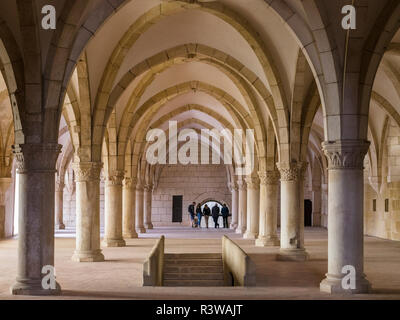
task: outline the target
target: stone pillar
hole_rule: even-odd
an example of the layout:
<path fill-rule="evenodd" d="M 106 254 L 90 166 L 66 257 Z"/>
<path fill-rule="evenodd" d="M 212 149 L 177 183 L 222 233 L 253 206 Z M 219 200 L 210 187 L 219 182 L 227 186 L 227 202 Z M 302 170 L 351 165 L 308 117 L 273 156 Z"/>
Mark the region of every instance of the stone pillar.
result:
<path fill-rule="evenodd" d="M 238 180 L 237 185 L 238 183 L 238 191 L 239 196 L 238 203 L 238 226 L 236 229 L 236 233 L 241 234 L 242 234 L 246 231 L 247 219 L 247 191 L 246 184 L 243 180 Z"/>
<path fill-rule="evenodd" d="M 247 228 L 243 238 L 250 239 L 257 239 L 259 232 L 259 222 L 260 188 L 260 183 L 258 177 L 246 177 L 247 189 Z"/>
<path fill-rule="evenodd" d="M 312 216 L 312 226 L 315 227 L 320 227 L 321 225 L 321 209 L 322 199 L 321 186 L 313 185 L 312 198 L 313 211 Z"/>
<path fill-rule="evenodd" d="M 139 233 L 146 233 L 146 229 L 145 229 L 143 224 L 144 220 L 144 191 L 143 187 L 139 183 L 136 187 L 136 197 L 135 222 L 136 232 Z"/>
<path fill-rule="evenodd" d="M 102 163 L 89 162 L 85 163 L 74 163 L 73 166 L 75 174 L 76 188 L 76 250 L 71 260 L 81 262 L 93 262 L 104 261 L 104 257 L 100 248 L 100 175 L 102 167 Z"/>
<path fill-rule="evenodd" d="M 110 175 L 106 178 L 105 189 L 105 233 L 104 238 L 102 244 L 107 247 L 122 247 L 126 245 L 125 241 L 122 235 L 122 183 L 124 179 L 124 171 L 116 170 Z"/>
<path fill-rule="evenodd" d="M 351 141 L 327 142 L 323 143 L 323 149 L 328 159 L 329 164 L 328 195 L 328 272 L 325 279 L 321 282 L 320 287 L 321 291 L 331 293 L 367 293 L 371 287 L 364 273 L 363 266 L 363 260 L 364 256 L 363 249 L 363 189 L 363 161 L 369 147 L 369 142 L 365 141 Z M 355 289 L 344 289 L 342 286 L 342 280 L 350 271 L 342 269 L 346 266 L 351 266 L 355 271 Z"/>
<path fill-rule="evenodd" d="M 6 192 L 9 188 L 12 183 L 12 178 L 8 177 L 3 177 L 5 178 L 0 178 L 0 239 L 3 239 L 5 236 L 5 218 L 6 214 L 5 199 L 5 194 Z"/>
<path fill-rule="evenodd" d="M 238 224 L 238 188 L 233 182 L 231 185 L 232 201 L 232 205 L 231 210 L 232 218 L 230 226 L 230 228 L 234 230 L 237 228 Z"/>
<path fill-rule="evenodd" d="M 306 260 L 308 255 L 304 248 L 304 175 L 307 165 L 306 163 L 294 163 L 281 163 L 277 164 L 281 177 L 281 246 L 280 253 L 277 260 L 302 261 Z"/>
<path fill-rule="evenodd" d="M 135 200 L 136 196 L 135 192 L 136 188 L 136 179 L 129 178 L 125 178 L 123 188 L 123 237 L 128 239 L 137 238 L 139 237 L 135 229 Z"/>
<path fill-rule="evenodd" d="M 280 242 L 277 235 L 278 202 L 278 194 L 279 172 L 274 170 L 271 171 L 259 172 L 260 182 L 260 227 L 259 236 L 256 242 L 256 246 L 266 247 L 267 246 L 279 246 Z"/>
<path fill-rule="evenodd" d="M 18 165 L 17 172 L 19 175 L 19 210 L 18 214 L 19 218 L 18 253 L 18 273 L 15 284 L 11 287 L 11 293 L 15 295 L 50 295 L 59 294 L 61 289 L 58 283 L 55 284 L 55 288 L 45 289 L 42 286 L 42 278 L 47 274 L 42 272 L 44 266 L 54 266 L 54 227 L 55 223 L 54 206 L 54 196 L 55 188 L 55 172 L 56 162 L 61 149 L 61 145 L 48 143 L 50 144 L 26 144 L 18 146 L 14 146 L 14 152 L 16 156 Z"/>
<path fill-rule="evenodd" d="M 56 224 L 56 228 L 60 230 L 66 229 L 65 228 L 65 226 L 63 222 L 63 199 L 64 193 L 63 193 L 65 185 L 63 180 L 60 179 L 56 181 L 55 186 L 55 208 Z"/>
<path fill-rule="evenodd" d="M 151 218 L 152 210 L 152 195 L 153 185 L 149 184 L 144 186 L 144 204 L 143 208 L 144 212 L 144 227 L 147 229 L 153 229 L 153 226 Z"/>

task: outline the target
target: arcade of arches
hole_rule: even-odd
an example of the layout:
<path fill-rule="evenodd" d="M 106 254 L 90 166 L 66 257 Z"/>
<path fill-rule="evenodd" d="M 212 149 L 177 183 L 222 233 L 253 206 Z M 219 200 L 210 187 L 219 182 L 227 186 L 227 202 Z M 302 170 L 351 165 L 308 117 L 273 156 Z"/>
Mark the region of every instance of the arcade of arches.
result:
<path fill-rule="evenodd" d="M 86 0 L 56 0 L 57 26 L 56 30 L 43 30 L 41 26 L 43 0 L 2 0 L 0 6 L 0 236 L 0 256 L 10 246 L 16 249 L 10 255 L 12 269 L 5 270 L 0 259 L 1 291 L 7 285 L 13 295 L 57 295 L 69 283 L 60 281 L 54 291 L 41 288 L 42 266 L 54 264 L 62 278 L 64 261 L 56 256 L 66 240 L 57 236 L 70 232 L 76 240 L 68 249 L 68 271 L 86 264 L 95 271 L 116 252 L 128 255 L 143 244 L 149 245 L 149 236 L 163 230 L 186 230 L 191 223 L 185 209 L 192 202 L 203 203 L 207 200 L 228 204 L 232 215 L 229 233 L 249 250 L 257 250 L 258 254 L 274 252 L 280 266 L 306 265 L 317 261 L 312 234 L 320 235 L 319 250 L 324 253 L 323 268 L 317 283 L 307 285 L 327 293 L 348 292 L 341 285 L 343 266 L 350 265 L 355 267 L 357 288 L 351 293 L 368 293 L 372 287 L 383 287 L 364 261 L 364 241 L 368 253 L 370 243 L 390 249 L 388 256 L 397 259 L 393 269 L 400 266 L 400 4 L 397 0 L 334 1 L 330 0 Z M 255 145 L 255 169 L 246 177 L 235 175 L 235 165 L 222 164 L 149 164 L 145 157 L 150 145 L 145 136 L 150 129 L 159 128 L 168 132 L 169 121 L 177 121 L 178 134 L 185 129 L 194 129 L 200 146 L 206 144 L 200 134 L 202 129 L 254 129 Z M 343 30 L 341 7 L 353 2 L 357 11 L 357 30 Z M 171 222 L 174 195 L 182 195 L 182 222 Z M 312 210 L 306 220 L 313 228 L 304 228 L 304 199 L 312 202 Z M 400 292 L 400 282 L 390 281 Z"/>

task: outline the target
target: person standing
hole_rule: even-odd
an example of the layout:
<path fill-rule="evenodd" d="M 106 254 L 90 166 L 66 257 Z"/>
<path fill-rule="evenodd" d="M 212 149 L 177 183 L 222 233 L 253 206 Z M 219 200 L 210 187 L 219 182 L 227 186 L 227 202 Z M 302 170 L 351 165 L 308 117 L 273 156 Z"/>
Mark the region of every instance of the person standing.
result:
<path fill-rule="evenodd" d="M 202 213 L 201 205 L 199 204 L 198 204 L 196 209 L 196 213 L 198 221 L 197 221 L 199 229 L 201 227 L 201 223 Z"/>
<path fill-rule="evenodd" d="M 229 210 L 225 203 L 224 202 L 221 212 L 223 219 L 223 226 L 224 228 L 228 228 L 228 218 L 230 214 L 229 215 Z"/>
<path fill-rule="evenodd" d="M 206 228 L 210 227 L 208 225 L 210 214 L 211 216 L 211 211 L 207 204 L 206 204 L 203 209 L 203 215 L 205 219 L 206 227 Z"/>
<path fill-rule="evenodd" d="M 220 209 L 218 205 L 217 204 L 217 203 L 213 206 L 212 211 L 212 216 L 214 221 L 215 227 L 215 228 L 219 228 L 218 218 L 219 218 Z"/>
<path fill-rule="evenodd" d="M 195 204 L 196 204 L 194 201 L 193 203 L 189 205 L 188 209 L 188 213 L 189 213 L 192 224 L 192 228 L 196 227 L 195 226 L 194 222 L 195 218 Z"/>

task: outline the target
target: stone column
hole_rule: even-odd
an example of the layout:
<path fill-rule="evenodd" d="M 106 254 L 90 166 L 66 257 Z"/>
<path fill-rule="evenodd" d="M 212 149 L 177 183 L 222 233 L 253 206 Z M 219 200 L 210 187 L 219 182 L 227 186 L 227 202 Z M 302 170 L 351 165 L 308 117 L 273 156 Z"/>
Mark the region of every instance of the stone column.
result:
<path fill-rule="evenodd" d="M 122 247 L 126 245 L 125 241 L 122 235 L 122 183 L 124 179 L 124 171 L 116 170 L 106 178 L 105 189 L 105 233 L 104 238 L 102 244 L 107 247 Z"/>
<path fill-rule="evenodd" d="M 144 220 L 144 190 L 142 185 L 138 184 L 136 187 L 136 199 L 135 220 L 135 224 L 136 232 L 139 233 L 146 233 L 146 229 L 145 229 L 143 224 Z"/>
<path fill-rule="evenodd" d="M 123 237 L 128 239 L 137 238 L 139 237 L 135 229 L 135 200 L 136 196 L 135 192 L 136 188 L 136 179 L 129 178 L 125 178 L 123 188 Z"/>
<path fill-rule="evenodd" d="M 100 248 L 100 175 L 102 167 L 102 163 L 89 162 L 85 163 L 74 163 L 73 166 L 75 174 L 76 188 L 76 250 L 71 260 L 81 262 L 93 262 L 104 261 L 104 257 Z"/>
<path fill-rule="evenodd" d="M 278 260 L 286 260 L 303 261 L 307 259 L 308 255 L 304 248 L 304 175 L 307 165 L 306 163 L 294 163 L 281 163 L 277 164 L 281 177 L 281 246 L 280 253 L 278 256 Z"/>
<path fill-rule="evenodd" d="M 259 233 L 259 222 L 260 188 L 260 183 L 258 177 L 246 177 L 247 189 L 247 228 L 243 238 L 250 239 L 256 239 Z"/>
<path fill-rule="evenodd" d="M 243 180 L 238 180 L 237 185 L 238 183 L 238 193 L 239 197 L 238 202 L 238 226 L 236 229 L 236 233 L 241 234 L 242 234 L 246 231 L 247 219 L 247 193 L 246 184 Z"/>
<path fill-rule="evenodd" d="M 60 294 L 61 288 L 57 282 L 54 288 L 46 289 L 42 288 L 42 279 L 47 273 L 42 273 L 43 267 L 48 266 L 54 267 L 54 227 L 55 223 L 54 206 L 54 196 L 55 188 L 55 172 L 56 162 L 61 149 L 61 145 L 48 143 L 50 144 L 26 144 L 18 146 L 14 146 L 14 152 L 16 156 L 18 166 L 17 171 L 19 175 L 19 210 L 18 214 L 19 218 L 18 253 L 18 273 L 15 284 L 11 287 L 11 293 L 15 295 L 49 295 Z"/>
<path fill-rule="evenodd" d="M 274 170 L 271 171 L 259 172 L 260 182 L 260 231 L 258 239 L 256 241 L 256 246 L 264 247 L 267 246 L 279 246 L 280 242 L 277 233 L 278 204 L 278 194 L 279 172 Z"/>
<path fill-rule="evenodd" d="M 65 228 L 65 226 L 63 222 L 63 197 L 64 193 L 63 193 L 65 185 L 63 179 L 62 181 L 61 179 L 56 181 L 55 188 L 55 208 L 56 224 L 56 228 L 60 230 L 66 229 Z"/>
<path fill-rule="evenodd" d="M 0 178 L 0 239 L 3 239 L 5 236 L 5 218 L 6 214 L 5 199 L 5 194 L 6 192 L 9 188 L 12 183 L 12 178 L 8 177 L 2 177 L 4 178 Z"/>
<path fill-rule="evenodd" d="M 329 164 L 328 197 L 328 272 L 325 279 L 321 282 L 320 287 L 321 291 L 331 293 L 367 293 L 370 289 L 370 284 L 366 278 L 363 268 L 363 260 L 364 256 L 363 249 L 363 189 L 363 161 L 369 147 L 369 142 L 365 141 L 351 141 L 327 142 L 323 143 L 323 149 L 328 159 Z M 342 279 L 350 272 L 343 267 L 355 269 L 355 289 L 344 289 L 342 286 Z"/>
<path fill-rule="evenodd" d="M 315 227 L 320 227 L 321 225 L 321 209 L 322 199 L 321 186 L 314 186 L 313 184 L 312 199 L 313 210 L 312 217 L 312 226 Z"/>
<path fill-rule="evenodd" d="M 144 214 L 144 227 L 147 229 L 153 229 L 153 226 L 151 218 L 152 210 L 152 195 L 153 185 L 149 184 L 144 186 L 144 208 L 143 206 Z"/>
<path fill-rule="evenodd" d="M 233 183 L 229 186 L 231 187 L 232 199 L 232 205 L 231 210 L 232 218 L 230 226 L 230 228 L 234 230 L 237 228 L 238 224 L 238 187 Z"/>

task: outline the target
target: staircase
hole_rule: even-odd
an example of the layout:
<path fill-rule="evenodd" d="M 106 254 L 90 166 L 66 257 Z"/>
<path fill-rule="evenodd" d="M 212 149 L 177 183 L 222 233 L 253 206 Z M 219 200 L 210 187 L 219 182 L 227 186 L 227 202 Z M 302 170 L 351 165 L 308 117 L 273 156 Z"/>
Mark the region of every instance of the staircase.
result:
<path fill-rule="evenodd" d="M 215 287 L 224 286 L 224 282 L 222 256 L 221 254 L 199 253 L 201 254 L 188 253 L 184 254 L 164 254 L 164 269 L 163 276 L 164 278 L 163 285 L 167 287 Z"/>

